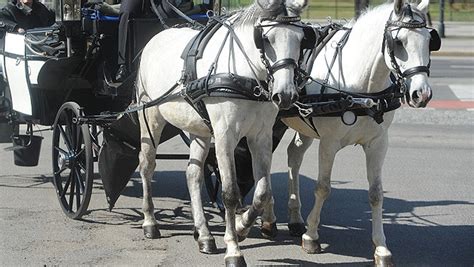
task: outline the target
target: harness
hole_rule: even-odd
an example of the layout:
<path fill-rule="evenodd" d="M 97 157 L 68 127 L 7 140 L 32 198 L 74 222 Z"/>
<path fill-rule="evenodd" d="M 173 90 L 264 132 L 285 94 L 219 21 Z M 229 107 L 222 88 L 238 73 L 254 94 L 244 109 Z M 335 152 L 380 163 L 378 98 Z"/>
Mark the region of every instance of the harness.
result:
<path fill-rule="evenodd" d="M 299 70 L 299 64 L 295 59 L 289 58 L 280 59 L 271 65 L 268 60 L 265 53 L 263 27 L 275 26 L 277 24 L 291 24 L 295 26 L 299 26 L 294 22 L 301 22 L 300 17 L 279 16 L 260 19 L 254 29 L 254 40 L 256 47 L 260 53 L 260 58 L 267 72 L 267 77 L 266 81 L 262 81 L 258 80 L 256 72 L 232 26 L 226 18 L 214 17 L 210 17 L 210 23 L 191 40 L 186 47 L 181 56 L 184 60 L 183 74 L 179 82 L 185 85 L 180 94 L 197 112 L 213 134 L 213 131 L 209 116 L 203 100 L 206 97 L 222 97 L 242 99 L 254 101 L 271 101 L 271 93 L 270 88 L 273 81 L 273 74 L 279 70 L 290 66 L 294 68 L 296 74 Z M 216 73 L 216 67 L 219 58 L 227 41 L 229 41 L 229 49 L 233 49 L 234 42 L 235 42 L 247 61 L 255 78 L 250 78 L 231 73 Z M 202 56 L 206 46 L 212 37 L 222 26 L 227 27 L 227 32 L 223 41 L 217 53 L 214 61 L 211 65 L 206 76 L 197 79 L 196 63 Z M 314 47 L 315 38 L 315 32 L 311 30 L 306 26 L 302 26 L 305 32 L 305 37 L 302 42 L 302 47 L 306 48 L 310 47 Z M 276 24 L 262 25 L 261 22 L 266 20 L 274 22 Z"/>
<path fill-rule="evenodd" d="M 329 29 L 323 29 L 326 35 L 316 49 L 315 52 L 308 61 L 311 67 L 315 59 L 324 46 L 327 45 L 336 32 L 342 29 L 347 30 L 341 39 L 337 44 L 336 49 L 331 62 L 328 68 L 329 70 L 323 82 L 310 78 L 311 80 L 320 84 L 321 88 L 320 94 L 304 95 L 299 97 L 299 102 L 291 109 L 287 111 L 280 111 L 279 116 L 284 117 L 290 117 L 299 116 L 304 120 L 309 117 L 336 117 L 340 116 L 345 124 L 352 125 L 358 116 L 370 116 L 379 124 L 383 122 L 383 114 L 396 109 L 400 107 L 404 99 L 408 102 L 410 97 L 404 81 L 406 78 L 421 72 L 429 73 L 430 63 L 426 66 L 418 66 L 410 68 L 402 72 L 395 58 L 394 47 L 397 39 L 392 36 L 391 31 L 403 28 L 421 28 L 426 27 L 425 20 L 421 22 L 414 20 L 412 11 L 410 5 L 405 5 L 401 19 L 408 15 L 411 18 L 409 22 L 404 22 L 400 19 L 396 21 L 392 20 L 392 12 L 385 26 L 382 47 L 382 53 L 385 53 L 385 46 L 387 46 L 392 66 L 394 70 L 390 76 L 392 83 L 388 88 L 376 93 L 354 93 L 330 86 L 327 84 L 334 64 L 337 57 L 341 55 L 342 49 L 347 41 L 351 30 L 334 23 L 329 25 Z M 431 37 L 429 47 L 430 51 L 434 51 L 439 50 L 441 43 L 439 36 L 435 29 L 430 29 L 430 33 Z M 344 115 L 352 112 L 355 119 L 351 121 L 344 121 Z M 339 92 L 330 94 L 325 93 L 326 87 Z M 317 132 L 316 127 L 312 125 L 310 126 Z"/>

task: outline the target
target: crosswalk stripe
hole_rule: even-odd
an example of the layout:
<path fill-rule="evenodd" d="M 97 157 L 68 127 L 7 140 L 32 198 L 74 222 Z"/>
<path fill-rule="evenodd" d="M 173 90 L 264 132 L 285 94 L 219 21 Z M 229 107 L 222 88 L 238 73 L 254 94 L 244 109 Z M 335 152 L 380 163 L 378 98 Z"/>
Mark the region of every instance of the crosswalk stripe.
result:
<path fill-rule="evenodd" d="M 454 85 L 449 85 L 449 86 L 451 90 L 456 96 L 459 100 L 474 100 L 474 86 L 472 85 L 468 85 L 452 84 Z"/>

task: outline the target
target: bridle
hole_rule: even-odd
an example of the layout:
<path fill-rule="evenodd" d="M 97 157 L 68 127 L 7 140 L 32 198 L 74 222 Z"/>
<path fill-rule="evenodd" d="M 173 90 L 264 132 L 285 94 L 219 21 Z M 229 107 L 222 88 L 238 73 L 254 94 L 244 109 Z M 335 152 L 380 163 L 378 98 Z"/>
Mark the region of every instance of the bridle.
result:
<path fill-rule="evenodd" d="M 296 78 L 301 70 L 300 65 L 303 57 L 301 52 L 298 61 L 292 58 L 284 58 L 278 60 L 271 65 L 266 55 L 264 41 L 267 40 L 263 30 L 264 27 L 272 27 L 283 24 L 302 28 L 303 30 L 304 36 L 301 42 L 300 51 L 307 49 L 314 49 L 316 41 L 316 32 L 312 27 L 301 23 L 301 18 L 298 16 L 278 16 L 276 17 L 270 17 L 260 18 L 254 26 L 254 40 L 256 48 L 260 51 L 260 58 L 267 72 L 267 84 L 269 85 L 274 81 L 273 75 L 279 70 L 288 67 L 292 67 L 295 72 L 295 84 L 297 83 Z M 266 24 L 262 24 L 263 21 L 269 21 L 275 23 Z"/>
<path fill-rule="evenodd" d="M 420 73 L 426 73 L 429 77 L 430 71 L 431 58 L 427 66 L 422 65 L 409 68 L 402 72 L 400 67 L 395 57 L 395 46 L 398 41 L 397 36 L 393 38 L 392 31 L 397 31 L 397 35 L 401 28 L 409 29 L 426 28 L 426 22 L 423 16 L 419 16 L 423 19 L 421 21 L 415 20 L 413 14 L 410 4 L 405 4 L 401 12 L 402 14 L 398 20 L 392 20 L 393 12 L 391 12 L 390 17 L 385 26 L 382 47 L 382 54 L 385 54 L 385 47 L 387 47 L 387 52 L 390 57 L 391 65 L 394 70 L 395 79 L 395 83 L 400 86 L 401 92 L 405 94 L 408 103 L 410 96 L 404 81 L 407 78 Z M 441 43 L 438 33 L 434 29 L 430 29 L 430 33 L 431 37 L 429 47 L 430 52 L 439 50 Z M 411 19 L 407 22 L 401 20 L 407 16 Z"/>

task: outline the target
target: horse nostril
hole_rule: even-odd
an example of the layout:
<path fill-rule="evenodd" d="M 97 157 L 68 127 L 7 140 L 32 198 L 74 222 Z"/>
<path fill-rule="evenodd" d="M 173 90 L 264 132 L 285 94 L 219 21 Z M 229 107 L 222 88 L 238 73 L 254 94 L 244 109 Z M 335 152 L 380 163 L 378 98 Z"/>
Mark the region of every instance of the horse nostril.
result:
<path fill-rule="evenodd" d="M 412 93 L 412 99 L 415 101 L 420 101 L 418 100 L 422 97 L 422 93 L 420 91 L 416 91 Z"/>
<path fill-rule="evenodd" d="M 276 93 L 278 94 L 274 94 L 272 97 L 272 101 L 279 106 L 280 106 L 281 102 L 281 98 L 280 94 Z"/>

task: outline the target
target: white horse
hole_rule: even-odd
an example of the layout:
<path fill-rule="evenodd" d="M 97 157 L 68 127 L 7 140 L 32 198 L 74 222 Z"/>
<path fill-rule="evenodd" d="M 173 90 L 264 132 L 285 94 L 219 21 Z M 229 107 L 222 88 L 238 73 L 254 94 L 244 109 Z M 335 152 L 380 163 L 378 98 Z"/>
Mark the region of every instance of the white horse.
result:
<path fill-rule="evenodd" d="M 431 46 L 438 45 L 430 43 L 430 31 L 426 27 L 424 16 L 427 12 L 429 1 L 422 1 L 416 8 L 399 0 L 392 4 L 385 4 L 369 10 L 355 21 L 350 22 L 346 27 L 352 30 L 344 29 L 337 32 L 322 50 L 315 60 L 310 76 L 316 80 L 307 87 L 308 95 L 321 93 L 321 86 L 327 78 L 326 93 L 340 93 L 345 98 L 352 95 L 355 107 L 367 106 L 364 110 L 373 116 L 361 116 L 354 122 L 354 114 L 347 113 L 344 119 L 348 125 L 344 124 L 341 117 L 294 117 L 283 119 L 286 124 L 298 132 L 288 148 L 289 188 L 289 223 L 290 233 L 302 236 L 302 248 L 309 253 L 319 253 L 321 249 L 319 242 L 318 226 L 320 222 L 321 209 L 331 190 L 330 181 L 332 167 L 336 153 L 347 145 L 360 144 L 363 148 L 366 155 L 367 178 L 369 183 L 368 195 L 372 213 L 372 240 L 375 247 L 375 260 L 377 265 L 391 264 L 391 253 L 387 247 L 382 224 L 382 206 L 383 200 L 382 177 L 382 167 L 388 144 L 387 131 L 395 115 L 391 108 L 397 108 L 401 98 L 405 96 L 410 106 L 423 108 L 431 98 L 432 93 L 428 80 Z M 319 170 L 317 187 L 315 191 L 316 202 L 307 220 L 308 230 L 304 234 L 305 226 L 300 210 L 301 206 L 299 191 L 299 171 L 304 154 L 315 138 L 320 139 L 319 150 Z M 396 77 L 401 85 L 382 91 L 391 85 L 389 77 L 391 71 Z M 263 215 L 263 221 L 272 221 L 274 215 L 272 206 Z"/>
<path fill-rule="evenodd" d="M 190 158 L 186 174 L 195 228 L 195 235 L 200 251 L 204 253 L 217 253 L 215 241 L 209 230 L 202 207 L 201 192 L 203 177 L 203 165 L 209 149 L 211 137 L 214 137 L 216 154 L 222 181 L 222 192 L 225 209 L 226 227 L 224 239 L 227 246 L 225 258 L 226 265 L 245 266 L 245 261 L 238 245 L 238 238 L 244 238 L 257 217 L 271 198 L 270 174 L 272 139 L 272 127 L 279 108 L 287 108 L 297 99 L 298 93 L 294 78 L 300 54 L 300 46 L 304 36 L 301 22 L 298 16 L 306 4 L 306 0 L 280 1 L 258 0 L 256 4 L 237 12 L 228 18 L 210 18 L 220 27 L 215 31 L 208 29 L 212 37 L 199 38 L 198 31 L 188 28 L 172 28 L 159 33 L 144 47 L 137 79 L 137 93 L 140 104 L 153 100 L 155 104 L 140 113 L 141 145 L 139 170 L 143 181 L 143 205 L 144 221 L 142 226 L 147 238 L 156 238 L 160 236 L 152 202 L 151 182 L 155 168 L 156 147 L 165 124 L 169 123 L 189 133 L 191 137 Z M 256 190 L 251 208 L 237 219 L 235 213 L 240 198 L 233 155 L 237 142 L 246 136 L 253 156 L 254 175 L 256 182 Z M 193 59 L 182 60 L 181 55 L 194 36 L 194 44 L 208 41 L 207 45 L 191 46 L 188 55 L 198 55 Z M 268 88 L 261 82 L 255 84 L 259 80 L 267 80 Z M 195 61 L 196 72 L 191 71 Z M 194 90 L 197 86 L 203 90 Z"/>

